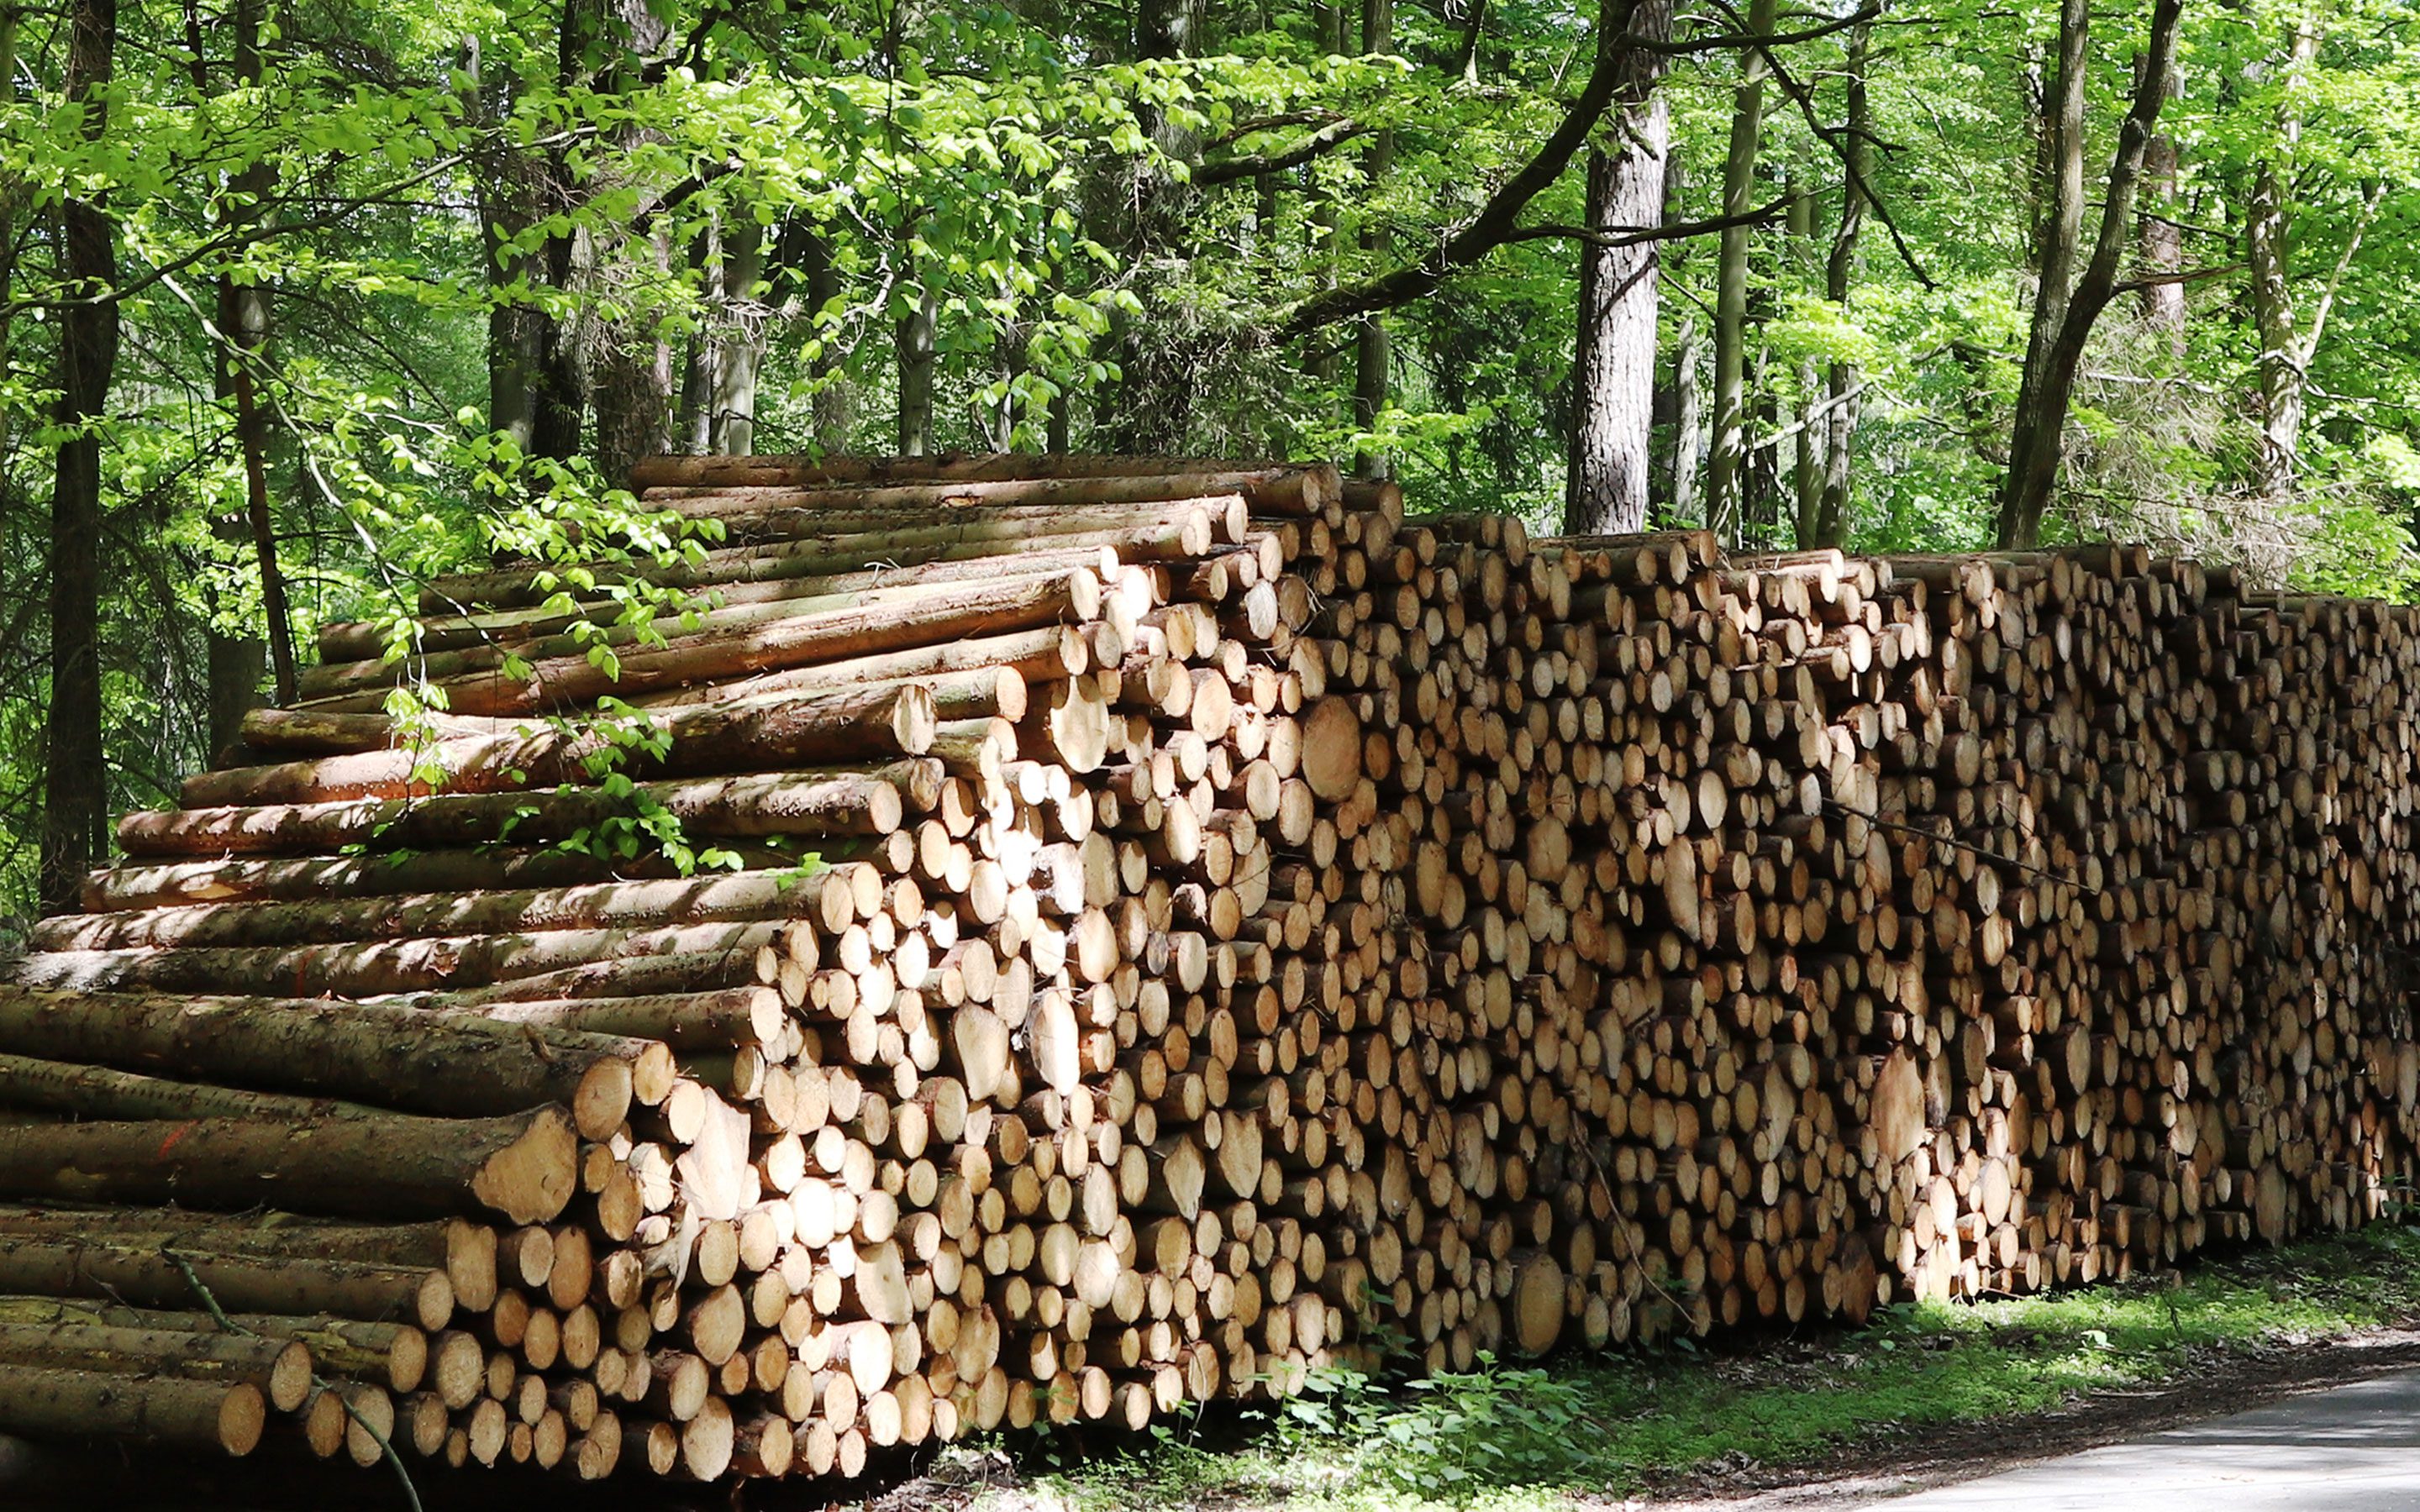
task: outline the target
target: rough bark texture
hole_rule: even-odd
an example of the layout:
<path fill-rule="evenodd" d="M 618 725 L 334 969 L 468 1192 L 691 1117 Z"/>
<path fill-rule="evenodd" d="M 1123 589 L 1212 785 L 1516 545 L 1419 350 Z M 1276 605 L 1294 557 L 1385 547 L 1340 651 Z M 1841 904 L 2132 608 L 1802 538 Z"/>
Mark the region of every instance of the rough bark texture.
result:
<path fill-rule="evenodd" d="M 70 905 L 83 875 L 101 853 L 108 806 L 106 757 L 103 749 L 100 650 L 101 436 L 118 345 L 119 315 L 114 297 L 70 306 L 60 314 L 57 422 L 66 435 L 57 451 L 51 515 L 50 668 L 38 899 L 46 913 Z M 65 96 L 80 104 L 83 134 L 97 139 L 104 131 L 117 31 L 117 0 L 74 0 L 69 10 Z M 116 280 L 115 225 L 100 205 L 70 197 L 58 209 L 62 280 L 70 293 L 85 300 L 111 292 Z"/>
<path fill-rule="evenodd" d="M 1582 245 L 1579 310 L 1574 374 L 1574 411 L 1563 530 L 1579 534 L 1637 532 L 1645 529 L 1651 484 L 1654 384 L 1658 341 L 1658 245 L 1646 242 L 1628 246 Z M 1590 151 L 1588 165 L 1588 224 L 1591 228 L 1636 229 L 1659 225 L 1665 202 L 1669 142 L 1668 104 L 1657 86 L 1665 67 L 1663 54 L 1634 49 L 1618 85 L 1615 103 L 1622 145 L 1618 152 Z M 1672 10 L 1667 0 L 1643 0 L 1632 9 L 1630 30 L 1650 42 L 1669 40 Z"/>

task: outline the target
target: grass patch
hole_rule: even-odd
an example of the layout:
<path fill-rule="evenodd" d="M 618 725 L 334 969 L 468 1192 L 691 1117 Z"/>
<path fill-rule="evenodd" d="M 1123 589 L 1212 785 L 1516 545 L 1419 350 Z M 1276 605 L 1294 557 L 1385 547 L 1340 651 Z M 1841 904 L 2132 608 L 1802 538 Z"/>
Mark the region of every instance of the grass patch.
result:
<path fill-rule="evenodd" d="M 1633 1493 L 1687 1473 L 1804 1459 L 1845 1444 L 1935 1426 L 2011 1418 L 2054 1408 L 2085 1393 L 2160 1383 L 2222 1362 L 2420 1316 L 2420 1230 L 2386 1227 L 2197 1265 L 2188 1274 L 2039 1298 L 1886 1309 L 1865 1330 L 1745 1338 L 1727 1345 L 1525 1366 L 1499 1362 L 1466 1376 L 1393 1382 L 1331 1372 L 1306 1396 L 1284 1404 L 1210 1409 L 1188 1420 L 1156 1426 L 1150 1442 L 1091 1452 L 1068 1434 L 1039 1434 L 1004 1444 L 1024 1472 L 1024 1485 L 977 1501 L 988 1512 L 1040 1505 L 1089 1511 L 1273 1507 L 1393 1508 L 1419 1504 L 1505 1508 L 1568 1506 L 1576 1497 Z"/>

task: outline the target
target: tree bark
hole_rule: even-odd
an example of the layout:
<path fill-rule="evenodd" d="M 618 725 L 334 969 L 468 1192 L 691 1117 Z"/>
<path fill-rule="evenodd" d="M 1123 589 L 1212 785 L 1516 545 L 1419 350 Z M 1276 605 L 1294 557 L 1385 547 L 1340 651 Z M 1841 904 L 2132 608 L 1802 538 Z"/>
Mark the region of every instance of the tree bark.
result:
<path fill-rule="evenodd" d="M 901 455 L 923 456 L 933 451 L 933 401 L 936 361 L 936 330 L 937 290 L 928 283 L 920 283 L 918 294 L 907 312 L 897 318 L 894 340 L 897 374 L 896 447 Z"/>
<path fill-rule="evenodd" d="M 1659 252 L 1654 242 L 1623 246 L 1582 245 L 1579 314 L 1575 362 L 1572 436 L 1564 517 L 1565 534 L 1633 533 L 1645 530 L 1651 484 L 1654 387 L 1658 342 Z M 1592 149 L 1588 162 L 1588 223 L 1591 228 L 1653 226 L 1661 222 L 1665 203 L 1669 150 L 1668 104 L 1659 88 L 1665 54 L 1633 48 L 1615 91 L 1624 146 L 1615 154 Z M 1669 41 L 1672 17 L 1669 0 L 1641 0 L 1631 11 L 1630 31 L 1650 42 Z"/>
<path fill-rule="evenodd" d="M 2144 273 L 2154 277 L 2180 272 L 2183 268 L 2183 234 L 2178 216 L 2180 166 L 2179 146 L 2171 133 L 2156 131 L 2147 144 L 2143 177 L 2148 202 L 2139 218 L 2138 261 Z M 2186 354 L 2186 291 L 2182 282 L 2153 282 L 2140 289 L 2138 297 L 2145 324 L 2173 360 L 2181 362 Z M 2171 68 L 2165 92 L 2170 100 L 2181 97 L 2181 77 Z"/>
<path fill-rule="evenodd" d="M 1739 541 L 1747 434 L 1746 339 L 1749 258 L 1754 228 L 1742 223 L 1728 226 L 1721 232 L 1714 350 L 1713 432 L 1705 494 L 1707 525 L 1725 545 Z M 1722 213 L 1727 218 L 1745 217 L 1753 208 L 1754 177 L 1761 144 L 1763 83 L 1770 67 L 1761 48 L 1750 47 L 1742 54 L 1723 186 Z M 1761 36 L 1774 31 L 1774 0 L 1752 0 L 1746 16 L 1750 34 Z"/>
<path fill-rule="evenodd" d="M 838 455 L 848 451 L 852 423 L 852 390 L 834 347 L 838 330 L 827 322 L 837 315 L 833 308 L 842 297 L 842 283 L 828 237 L 819 231 L 804 230 L 800 252 L 809 320 L 817 344 L 809 365 L 815 385 L 811 402 L 814 445 L 826 455 Z"/>
<path fill-rule="evenodd" d="M 57 451 L 51 515 L 50 678 L 38 896 L 45 913 L 69 906 L 100 855 L 108 809 L 108 766 L 103 743 L 100 646 L 102 426 L 118 347 L 119 312 L 114 295 L 116 251 L 115 224 L 99 203 L 74 196 L 60 205 L 60 273 L 69 292 L 92 301 L 70 306 L 59 316 L 59 394 L 54 414 L 65 438 Z M 80 131 L 88 141 L 104 133 L 117 31 L 117 0 L 73 0 L 67 16 L 70 32 L 64 94 L 81 112 Z"/>
<path fill-rule="evenodd" d="M 725 234 L 720 275 L 723 326 L 716 342 L 709 451 L 719 455 L 744 455 L 752 453 L 759 376 L 766 347 L 768 316 L 759 288 L 765 272 L 764 232 L 751 221 Z"/>
<path fill-rule="evenodd" d="M 195 1381 L 170 1375 L 142 1377 L 0 1362 L 0 1427 L 38 1435 L 77 1437 L 105 1436 L 191 1451 L 219 1451 L 237 1458 L 251 1454 L 259 1442 L 266 1420 L 266 1401 L 254 1383 Z"/>

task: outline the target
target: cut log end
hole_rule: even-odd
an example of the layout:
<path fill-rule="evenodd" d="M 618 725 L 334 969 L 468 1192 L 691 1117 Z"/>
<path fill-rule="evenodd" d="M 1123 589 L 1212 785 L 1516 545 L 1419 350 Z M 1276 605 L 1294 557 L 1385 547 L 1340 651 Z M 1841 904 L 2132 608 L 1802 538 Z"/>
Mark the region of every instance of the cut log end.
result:
<path fill-rule="evenodd" d="M 472 1193 L 482 1204 L 519 1224 L 550 1222 L 563 1211 L 578 1186 L 578 1142 L 570 1120 L 557 1108 L 544 1108 L 530 1116 L 525 1130 L 483 1163 L 473 1179 Z"/>

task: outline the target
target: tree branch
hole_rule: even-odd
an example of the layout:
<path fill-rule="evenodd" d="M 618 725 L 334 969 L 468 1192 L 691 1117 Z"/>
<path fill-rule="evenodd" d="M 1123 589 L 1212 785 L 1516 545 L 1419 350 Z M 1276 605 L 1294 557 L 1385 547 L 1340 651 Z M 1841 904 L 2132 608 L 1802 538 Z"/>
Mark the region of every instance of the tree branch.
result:
<path fill-rule="evenodd" d="M 1610 225 L 1596 227 L 1547 224 L 1519 227 L 1500 239 L 1504 243 L 1558 239 L 1579 240 L 1595 246 L 1613 248 L 1680 239 L 1714 233 L 1736 226 L 1769 224 L 1786 211 L 1792 196 L 1785 194 L 1763 206 L 1736 216 L 1720 216 L 1684 223 L 1666 223 L 1657 226 L 1631 226 Z"/>
<path fill-rule="evenodd" d="M 1854 12 L 1812 27 L 1794 32 L 1756 35 L 1743 31 L 1689 39 L 1652 39 L 1633 34 L 1622 37 L 1619 41 L 1636 50 L 1669 55 L 1688 55 L 1730 50 L 1768 50 L 1774 47 L 1796 45 L 1832 36 L 1882 17 L 1883 6 L 1870 1 Z"/>
<path fill-rule="evenodd" d="M 1197 187 L 1207 187 L 1291 168 L 1375 130 L 1372 125 L 1346 117 L 1334 122 L 1281 151 L 1266 154 L 1209 160 L 1190 169 L 1190 182 Z"/>
<path fill-rule="evenodd" d="M 1517 172 L 1496 190 L 1477 216 L 1442 239 L 1429 256 L 1353 285 L 1322 291 L 1278 311 L 1273 329 L 1275 340 L 1290 340 L 1329 324 L 1407 303 L 1435 290 L 1450 273 L 1474 264 L 1512 235 L 1519 213 L 1563 173 L 1608 107 L 1619 86 L 1630 53 L 1619 40 L 1625 36 L 1634 0 L 1605 0 L 1607 11 L 1619 11 L 1619 24 L 1612 16 L 1601 17 L 1599 45 L 1590 75 L 1561 122 Z"/>

